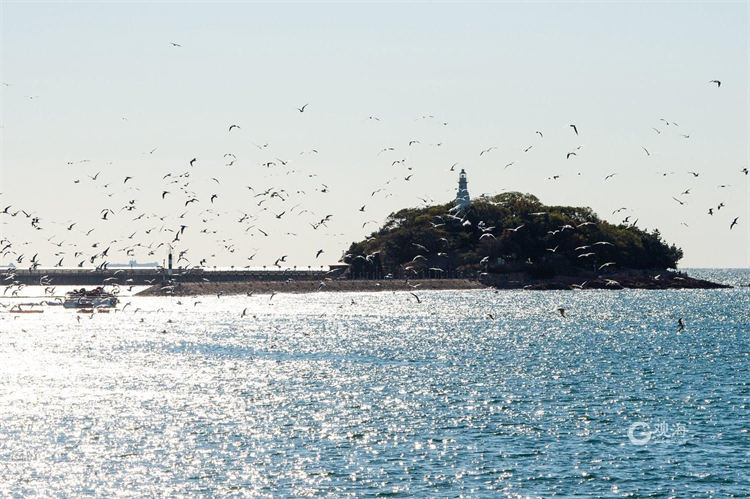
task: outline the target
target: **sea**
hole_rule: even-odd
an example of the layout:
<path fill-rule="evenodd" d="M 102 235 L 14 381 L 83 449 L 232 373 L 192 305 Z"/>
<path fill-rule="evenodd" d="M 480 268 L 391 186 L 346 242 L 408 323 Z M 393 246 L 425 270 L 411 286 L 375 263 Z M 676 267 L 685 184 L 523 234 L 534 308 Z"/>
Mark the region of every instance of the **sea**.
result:
<path fill-rule="evenodd" d="M 38 314 L 2 313 L 15 304 L 41 301 L 42 288 L 24 288 L 21 296 L 0 298 L 0 496 L 247 496 L 332 495 L 547 497 L 552 496 L 748 496 L 750 483 L 750 269 L 689 269 L 688 274 L 735 285 L 719 290 L 419 291 L 176 297 L 122 296 L 118 312 L 85 314 L 53 306 Z"/>

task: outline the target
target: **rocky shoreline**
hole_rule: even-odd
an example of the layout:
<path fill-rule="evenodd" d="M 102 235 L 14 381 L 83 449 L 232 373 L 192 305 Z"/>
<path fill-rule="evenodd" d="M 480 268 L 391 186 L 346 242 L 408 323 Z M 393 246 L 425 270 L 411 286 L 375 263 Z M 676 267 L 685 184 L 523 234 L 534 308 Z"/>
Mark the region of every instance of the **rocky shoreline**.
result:
<path fill-rule="evenodd" d="M 166 295 L 181 296 L 208 295 L 221 293 L 227 295 L 263 294 L 280 293 L 348 292 L 399 291 L 440 290 L 485 289 L 487 286 L 475 280 L 463 279 L 425 279 L 409 280 L 408 284 L 403 280 L 390 279 L 386 280 L 360 280 L 339 279 L 322 281 L 325 285 L 321 287 L 321 281 L 303 280 L 275 281 L 211 282 L 200 282 L 176 283 L 173 289 L 160 284 L 152 286 L 138 293 L 137 296 L 162 296 Z"/>
<path fill-rule="evenodd" d="M 568 276 L 562 275 L 549 278 L 542 278 L 534 279 L 525 273 L 509 274 L 483 274 L 479 281 L 489 286 L 500 289 L 557 290 L 576 289 L 649 289 L 653 290 L 668 289 L 714 289 L 731 288 L 731 286 L 701 279 L 693 278 L 682 272 L 658 271 L 636 271 L 632 270 L 603 275 L 597 275 L 592 273 Z"/>
<path fill-rule="evenodd" d="M 591 275 L 557 276 L 550 278 L 533 278 L 524 273 L 512 274 L 482 274 L 479 280 L 469 279 L 412 279 L 407 282 L 399 279 L 375 280 L 363 280 L 341 279 L 321 281 L 306 280 L 264 281 L 197 282 L 177 283 L 172 286 L 154 285 L 138 293 L 137 296 L 189 296 L 219 294 L 231 295 L 286 293 L 399 291 L 488 289 L 565 290 L 577 289 L 581 290 L 592 289 L 718 289 L 732 287 L 727 285 L 690 277 L 680 272 L 654 272 L 630 271 L 601 276 Z"/>

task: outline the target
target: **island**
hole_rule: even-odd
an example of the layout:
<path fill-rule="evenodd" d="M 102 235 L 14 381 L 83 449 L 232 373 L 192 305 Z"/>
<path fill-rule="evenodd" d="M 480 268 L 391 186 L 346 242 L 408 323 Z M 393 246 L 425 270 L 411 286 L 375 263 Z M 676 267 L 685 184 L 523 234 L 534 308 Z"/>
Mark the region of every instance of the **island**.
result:
<path fill-rule="evenodd" d="M 675 269 L 683 254 L 682 250 L 665 242 L 657 229 L 649 231 L 637 227 L 636 221 L 614 225 L 601 219 L 589 207 L 546 206 L 534 195 L 517 192 L 508 192 L 492 196 L 484 196 L 465 202 L 404 209 L 391 214 L 382 227 L 362 241 L 352 243 L 342 261 L 349 265 L 347 276 L 354 279 L 474 278 L 483 284 L 497 288 L 554 289 L 608 289 L 631 288 L 654 289 L 683 288 L 723 288 L 729 286 L 691 277 Z"/>

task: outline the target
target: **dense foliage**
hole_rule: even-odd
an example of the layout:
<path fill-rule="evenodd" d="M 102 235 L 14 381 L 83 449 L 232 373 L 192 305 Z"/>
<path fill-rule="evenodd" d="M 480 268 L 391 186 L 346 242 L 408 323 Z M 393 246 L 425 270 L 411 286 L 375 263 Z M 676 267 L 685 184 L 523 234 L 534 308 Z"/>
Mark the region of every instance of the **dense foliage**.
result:
<path fill-rule="evenodd" d="M 402 276 L 405 271 L 414 274 L 451 274 L 481 271 L 498 272 L 527 272 L 533 275 L 544 276 L 592 271 L 602 273 L 623 269 L 658 269 L 675 268 L 682 255 L 681 249 L 665 244 L 657 230 L 647 232 L 632 225 L 613 225 L 600 219 L 589 207 L 545 206 L 534 195 L 511 192 L 474 200 L 467 212 L 458 212 L 453 204 L 404 209 L 390 215 L 383 227 L 363 241 L 352 244 L 344 258 L 351 266 L 353 275 L 376 277 L 389 273 Z"/>

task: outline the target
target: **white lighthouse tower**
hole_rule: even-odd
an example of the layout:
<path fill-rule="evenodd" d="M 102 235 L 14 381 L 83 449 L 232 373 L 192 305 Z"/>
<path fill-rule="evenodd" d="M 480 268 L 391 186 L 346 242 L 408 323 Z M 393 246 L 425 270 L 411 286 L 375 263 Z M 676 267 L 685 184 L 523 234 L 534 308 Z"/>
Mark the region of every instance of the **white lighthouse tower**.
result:
<path fill-rule="evenodd" d="M 456 204 L 459 209 L 468 209 L 470 206 L 470 198 L 469 193 L 467 189 L 467 184 L 466 173 L 464 169 L 462 169 L 459 176 L 458 189 L 456 196 Z"/>

